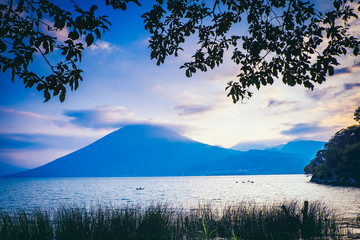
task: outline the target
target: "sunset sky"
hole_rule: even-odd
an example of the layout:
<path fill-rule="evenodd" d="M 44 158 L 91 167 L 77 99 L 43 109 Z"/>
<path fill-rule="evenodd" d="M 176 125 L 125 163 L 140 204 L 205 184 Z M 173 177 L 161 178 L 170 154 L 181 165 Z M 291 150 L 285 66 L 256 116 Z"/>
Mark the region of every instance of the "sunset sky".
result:
<path fill-rule="evenodd" d="M 252 98 L 243 103 L 233 104 L 231 99 L 226 96 L 225 88 L 228 81 L 235 80 L 240 67 L 228 61 L 215 70 L 196 74 L 190 78 L 186 78 L 184 70 L 179 68 L 192 54 L 193 46 L 189 43 L 185 44 L 185 51 L 177 58 L 170 57 L 163 66 L 157 66 L 155 61 L 151 61 L 147 42 L 149 37 L 143 26 L 143 20 L 140 16 L 152 5 L 148 3 L 141 8 L 131 5 L 127 11 L 104 10 L 112 23 L 110 30 L 93 46 L 85 51 L 80 67 L 84 72 L 84 80 L 76 92 L 68 91 L 66 100 L 61 104 L 57 96 L 44 104 L 43 94 L 34 89 L 25 89 L 22 81 L 18 79 L 13 84 L 8 74 L 0 73 L 0 161 L 19 166 L 30 168 L 38 166 L 83 147 L 124 125 L 138 123 L 160 124 L 195 140 L 208 144 L 229 147 L 239 143 L 262 144 L 272 146 L 296 139 L 308 139 L 326 141 L 339 129 L 354 124 L 353 115 L 354 109 L 360 105 L 360 59 L 349 56 L 339 59 L 342 64 L 324 84 L 316 86 L 314 91 L 305 90 L 302 86 L 290 87 L 283 85 L 280 79 L 271 86 L 264 87 L 258 91 L 254 89 Z M 34 60 L 35 68 L 46 69 L 45 64 L 38 55 Z M 352 29 L 360 34 L 360 26 L 358 22 Z M 324 1 L 320 1 L 322 9 L 327 7 Z M 65 32 L 57 34 L 59 38 L 66 36 Z"/>

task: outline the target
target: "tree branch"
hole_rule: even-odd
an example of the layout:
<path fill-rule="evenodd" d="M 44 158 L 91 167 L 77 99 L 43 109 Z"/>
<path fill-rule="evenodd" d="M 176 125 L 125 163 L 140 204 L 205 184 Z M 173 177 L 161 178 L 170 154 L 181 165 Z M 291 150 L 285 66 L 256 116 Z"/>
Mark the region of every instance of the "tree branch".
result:
<path fill-rule="evenodd" d="M 9 13 L 12 12 L 13 0 L 10 0 L 9 5 L 9 12 L 8 10 Z"/>
<path fill-rule="evenodd" d="M 54 73 L 55 73 L 54 68 L 53 64 L 52 66 L 51 64 L 44 53 L 43 52 L 39 47 L 36 47 L 36 48 L 41 54 L 46 62 L 51 68 Z"/>

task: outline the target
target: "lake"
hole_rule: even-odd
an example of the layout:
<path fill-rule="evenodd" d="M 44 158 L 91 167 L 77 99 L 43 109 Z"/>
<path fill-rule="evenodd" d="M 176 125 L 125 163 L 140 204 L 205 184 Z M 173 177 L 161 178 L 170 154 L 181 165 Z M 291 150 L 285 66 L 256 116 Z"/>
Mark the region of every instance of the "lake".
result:
<path fill-rule="evenodd" d="M 239 176 L 202 176 L 180 177 L 157 177 L 81 178 L 35 179 L 0 179 L 0 208 L 11 210 L 19 208 L 28 209 L 36 208 L 49 209 L 62 205 L 93 206 L 99 204 L 116 206 L 133 205 L 147 206 L 153 203 L 166 203 L 172 206 L 189 208 L 196 207 L 200 204 L 211 204 L 219 207 L 241 201 L 246 201 L 260 204 L 278 202 L 286 200 L 311 201 L 321 201 L 330 207 L 338 210 L 346 216 L 355 216 L 360 213 L 360 188 L 351 188 L 328 186 L 321 185 L 309 182 L 310 178 L 304 175 L 243 175 Z"/>

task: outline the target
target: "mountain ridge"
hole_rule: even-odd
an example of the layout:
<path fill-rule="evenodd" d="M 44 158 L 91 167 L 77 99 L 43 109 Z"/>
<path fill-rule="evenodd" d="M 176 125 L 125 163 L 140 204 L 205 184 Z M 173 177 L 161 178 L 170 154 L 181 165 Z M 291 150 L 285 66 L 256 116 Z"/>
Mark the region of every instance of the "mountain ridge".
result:
<path fill-rule="evenodd" d="M 159 176 L 206 175 L 235 174 L 273 174 L 302 173 L 304 167 L 311 159 L 306 161 L 297 155 L 279 152 L 263 151 L 253 151 L 243 152 L 205 144 L 180 135 L 175 132 L 158 125 L 129 125 L 115 131 L 92 143 L 87 146 L 39 167 L 26 171 L 10 175 L 6 177 L 102 177 Z"/>

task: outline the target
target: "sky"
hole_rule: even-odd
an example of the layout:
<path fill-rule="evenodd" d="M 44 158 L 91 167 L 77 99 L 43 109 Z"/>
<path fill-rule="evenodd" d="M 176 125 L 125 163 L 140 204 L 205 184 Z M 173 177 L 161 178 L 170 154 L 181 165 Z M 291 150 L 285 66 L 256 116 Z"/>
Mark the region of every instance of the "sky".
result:
<path fill-rule="evenodd" d="M 157 66 L 155 61 L 150 59 L 150 51 L 148 47 L 149 34 L 144 30 L 143 20 L 140 16 L 151 5 L 148 0 L 141 8 L 132 5 L 125 11 L 116 11 L 109 8 L 98 10 L 109 16 L 112 26 L 95 45 L 85 50 L 80 68 L 84 71 L 84 79 L 76 92 L 68 91 L 65 102 L 61 103 L 56 96 L 44 104 L 43 94 L 32 88 L 24 88 L 22 81 L 18 79 L 13 83 L 7 73 L 0 73 L 0 161 L 14 165 L 29 168 L 37 167 L 89 144 L 111 132 L 129 124 L 156 124 L 165 126 L 183 135 L 206 144 L 229 147 L 240 143 L 248 147 L 260 145 L 273 146 L 297 139 L 326 141 L 340 129 L 356 123 L 353 119 L 353 113 L 356 107 L 360 105 L 360 59 L 348 56 L 339 59 L 341 63 L 334 76 L 328 78 L 326 82 L 320 85 L 316 85 L 314 91 L 307 90 L 302 86 L 291 87 L 283 85 L 280 79 L 271 86 L 262 87 L 259 91 L 253 90 L 253 97 L 245 102 L 235 104 L 226 95 L 225 87 L 227 82 L 236 80 L 239 67 L 229 61 L 214 70 L 203 73 L 197 73 L 190 78 L 186 78 L 184 69 L 178 68 L 191 57 L 194 42 L 190 41 L 184 45 L 185 50 L 178 58 L 170 57 L 162 66 Z M 46 66 L 39 56 L 35 56 L 34 63 L 35 68 L 46 70 Z M 319 6 L 325 10 L 329 5 L 319 0 Z M 360 33 L 358 21 L 351 30 Z M 66 30 L 57 34 L 60 39 L 66 37 Z"/>

